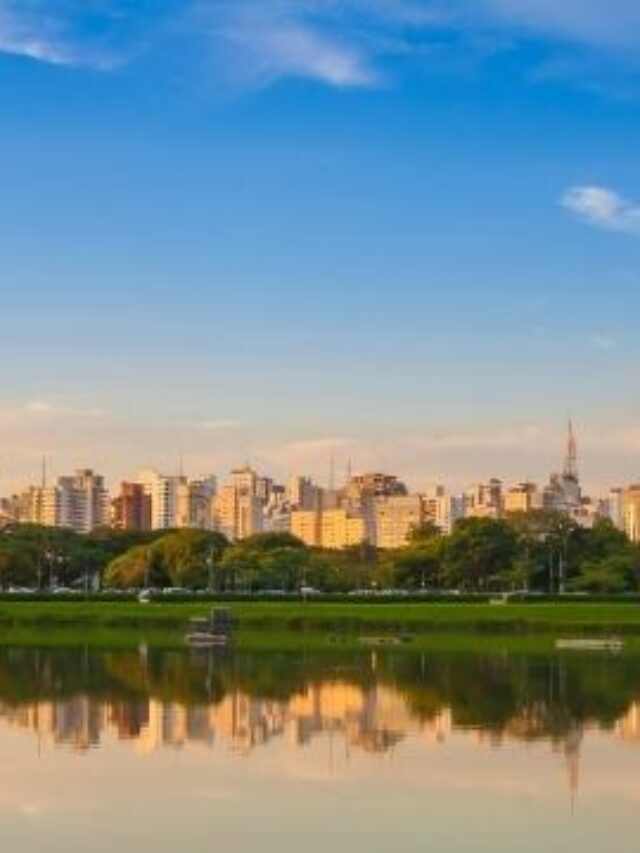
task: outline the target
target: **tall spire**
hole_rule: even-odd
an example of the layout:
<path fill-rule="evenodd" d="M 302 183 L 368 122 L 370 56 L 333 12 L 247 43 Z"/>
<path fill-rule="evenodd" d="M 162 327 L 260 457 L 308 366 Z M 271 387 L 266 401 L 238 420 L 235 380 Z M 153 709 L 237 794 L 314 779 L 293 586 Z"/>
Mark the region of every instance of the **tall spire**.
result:
<path fill-rule="evenodd" d="M 563 472 L 565 478 L 569 478 L 578 481 L 578 460 L 577 443 L 572 420 L 570 419 L 568 423 L 568 427 L 567 446 Z"/>

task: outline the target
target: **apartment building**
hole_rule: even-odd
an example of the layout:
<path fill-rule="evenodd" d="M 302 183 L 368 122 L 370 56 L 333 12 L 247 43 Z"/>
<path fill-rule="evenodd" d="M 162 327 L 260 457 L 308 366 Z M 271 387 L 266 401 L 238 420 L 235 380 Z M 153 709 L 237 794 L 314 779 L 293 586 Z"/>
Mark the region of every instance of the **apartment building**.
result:
<path fill-rule="evenodd" d="M 533 483 L 529 482 L 523 482 L 509 489 L 506 493 L 504 499 L 504 513 L 526 512 L 542 507 L 542 498 L 537 486 Z"/>
<path fill-rule="evenodd" d="M 140 483 L 122 482 L 120 489 L 120 494 L 111 501 L 111 524 L 114 529 L 137 531 L 148 531 L 152 529 L 152 502 L 151 495 L 146 493 L 144 486 Z"/>
<path fill-rule="evenodd" d="M 364 517 L 350 512 L 345 509 L 333 509 L 324 511 L 292 511 L 291 516 L 291 532 L 300 539 L 308 546 L 328 549 L 341 550 L 350 546 L 359 544 L 369 539 L 369 531 Z"/>
<path fill-rule="evenodd" d="M 375 532 L 374 541 L 377 547 L 384 549 L 397 549 L 406 545 L 408 541 L 412 530 L 421 526 L 426 519 L 425 504 L 421 496 L 417 495 L 397 495 L 377 498 L 375 502 Z"/>
<path fill-rule="evenodd" d="M 622 508 L 623 526 L 626 533 L 632 542 L 636 543 L 640 543 L 640 484 L 633 485 L 623 491 L 622 502 Z"/>

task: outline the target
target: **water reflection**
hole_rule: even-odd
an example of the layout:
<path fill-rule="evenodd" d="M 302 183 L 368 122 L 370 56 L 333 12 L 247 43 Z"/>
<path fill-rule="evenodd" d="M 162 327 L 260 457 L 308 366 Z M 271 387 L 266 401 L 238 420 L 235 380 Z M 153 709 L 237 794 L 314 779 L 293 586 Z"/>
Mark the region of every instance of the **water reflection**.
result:
<path fill-rule="evenodd" d="M 107 652 L 13 648 L 0 651 L 0 722 L 36 734 L 40 743 L 63 746 L 82 753 L 108 740 L 128 741 L 141 756 L 197 744 L 210 748 L 218 746 L 244 756 L 277 740 L 294 748 L 304 748 L 323 736 L 348 752 L 390 753 L 407 738 L 442 743 L 456 735 L 478 744 L 496 748 L 506 743 L 545 741 L 565 759 L 568 784 L 574 794 L 578 789 L 581 747 L 586 731 L 595 729 L 623 742 L 640 742 L 640 665 L 634 658 L 599 656 L 585 657 L 379 653 L 275 653 L 166 651 L 151 649 Z"/>

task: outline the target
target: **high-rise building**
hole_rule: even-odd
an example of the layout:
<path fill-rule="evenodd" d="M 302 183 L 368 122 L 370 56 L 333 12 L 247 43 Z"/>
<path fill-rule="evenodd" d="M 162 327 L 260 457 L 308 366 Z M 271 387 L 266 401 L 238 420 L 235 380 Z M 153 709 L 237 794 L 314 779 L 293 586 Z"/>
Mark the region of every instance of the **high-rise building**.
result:
<path fill-rule="evenodd" d="M 183 475 L 163 475 L 153 470 L 146 470 L 139 473 L 136 482 L 142 486 L 145 494 L 149 496 L 151 501 L 151 526 L 153 530 L 172 529 L 213 529 L 213 502 L 217 487 L 217 480 L 212 475 L 191 480 Z"/>
<path fill-rule="evenodd" d="M 200 529 L 211 529 L 213 526 L 213 503 L 217 489 L 217 478 L 213 475 L 209 475 L 191 480 L 189 484 L 190 514 L 190 523 L 192 527 Z"/>
<path fill-rule="evenodd" d="M 335 509 L 323 511 L 304 511 L 296 510 L 291 513 L 291 532 L 300 539 L 309 547 L 316 547 L 335 550 L 341 550 L 350 546 L 360 544 L 368 539 L 368 531 L 364 517 L 343 509 Z"/>
<path fill-rule="evenodd" d="M 91 469 L 80 469 L 72 476 L 58 478 L 56 489 L 58 498 L 59 514 L 59 526 L 70 528 L 79 533 L 88 533 L 97 528 L 109 526 L 109 497 L 103 477 L 94 473 Z"/>
<path fill-rule="evenodd" d="M 160 474 L 154 470 L 149 469 L 140 472 L 135 481 L 142 485 L 145 493 L 151 498 L 151 526 L 153 530 L 168 530 L 177 527 L 178 509 L 178 501 L 179 487 L 187 481 L 183 476 L 168 476 Z"/>
<path fill-rule="evenodd" d="M 397 549 L 406 545 L 412 530 L 420 527 L 424 522 L 426 517 L 424 501 L 419 495 L 395 495 L 375 498 L 375 531 L 373 539 L 377 547 L 384 549 Z"/>
<path fill-rule="evenodd" d="M 623 527 L 630 540 L 635 543 L 640 543 L 640 484 L 624 489 L 622 500 Z"/>
<path fill-rule="evenodd" d="M 364 474 L 352 476 L 343 490 L 344 501 L 349 505 L 361 505 L 372 502 L 376 497 L 402 496 L 407 495 L 408 491 L 405 485 L 397 476 L 376 472 L 369 472 Z"/>
<path fill-rule="evenodd" d="M 146 493 L 144 485 L 140 483 L 122 482 L 120 490 L 120 494 L 113 499 L 111 505 L 111 524 L 114 529 L 140 531 L 150 531 L 152 526 L 152 500 L 151 495 Z"/>
<path fill-rule="evenodd" d="M 435 486 L 425 492 L 422 496 L 425 516 L 425 520 L 435 525 L 442 533 L 447 535 L 451 533 L 456 521 L 464 516 L 464 497 L 449 494 L 443 486 Z"/>
<path fill-rule="evenodd" d="M 363 517 L 343 509 L 323 511 L 320 515 L 320 527 L 321 547 L 328 549 L 340 550 L 353 545 L 358 545 L 368 540 L 368 531 L 366 522 Z"/>
<path fill-rule="evenodd" d="M 561 474 L 555 473 L 551 475 L 549 483 L 543 490 L 542 501 L 544 508 L 569 514 L 579 513 L 582 497 L 579 479 L 577 444 L 573 423 L 570 421 L 568 426 L 567 443 L 564 463 Z"/>
<path fill-rule="evenodd" d="M 320 495 L 322 490 L 316 485 L 312 481 L 309 477 L 295 476 L 290 479 L 287 495 L 292 509 L 306 511 L 319 509 L 320 505 Z"/>
<path fill-rule="evenodd" d="M 468 488 L 464 494 L 464 516 L 471 517 L 499 518 L 503 512 L 502 483 L 499 479 L 493 478 L 486 482 L 475 484 Z"/>
<path fill-rule="evenodd" d="M 504 513 L 526 512 L 540 508 L 542 504 L 541 496 L 536 485 L 530 482 L 523 482 L 509 489 L 505 495 L 504 500 Z"/>
<path fill-rule="evenodd" d="M 623 506 L 623 489 L 618 487 L 610 489 L 607 500 L 607 514 L 612 523 L 619 529 L 624 529 Z"/>
<path fill-rule="evenodd" d="M 74 475 L 59 477 L 54 486 L 31 487 L 20 499 L 20 521 L 51 527 L 67 528 L 81 534 L 88 533 L 95 529 L 109 524 L 109 498 L 103 477 L 88 469 L 79 469 Z"/>
<path fill-rule="evenodd" d="M 263 505 L 259 498 L 246 486 L 247 480 L 238 480 L 234 478 L 232 482 L 222 487 L 213 499 L 213 523 L 215 528 L 232 540 L 242 539 L 263 531 Z"/>
<path fill-rule="evenodd" d="M 231 472 L 231 481 L 230 483 L 238 495 L 247 495 L 258 496 L 258 487 L 259 477 L 256 471 L 249 466 L 242 467 Z"/>

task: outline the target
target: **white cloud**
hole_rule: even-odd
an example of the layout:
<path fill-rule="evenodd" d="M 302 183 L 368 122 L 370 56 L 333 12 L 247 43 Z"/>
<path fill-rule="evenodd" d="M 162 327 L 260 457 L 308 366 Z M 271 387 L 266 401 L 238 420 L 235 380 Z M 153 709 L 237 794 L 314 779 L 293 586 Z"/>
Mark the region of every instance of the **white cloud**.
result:
<path fill-rule="evenodd" d="M 240 419 L 215 419 L 202 422 L 197 425 L 197 428 L 204 431 L 216 431 L 229 430 L 242 427 L 246 423 Z"/>
<path fill-rule="evenodd" d="M 63 46 L 54 44 L 40 37 L 26 35 L 22 37 L 5 30 L 0 29 L 0 52 L 16 56 L 20 56 L 53 65 L 71 65 L 76 64 L 74 57 Z"/>
<path fill-rule="evenodd" d="M 465 6 L 488 19 L 512 25 L 518 25 L 538 34 L 600 45 L 607 44 L 638 49 L 640 36 L 640 7 L 635 0 L 610 0 L 606 4 L 600 0 L 466 0 Z"/>
<path fill-rule="evenodd" d="M 625 199 L 612 190 L 607 188 L 596 186 L 577 186 L 568 190 L 561 199 L 562 206 L 590 224 L 604 229 L 622 231 L 640 236 L 640 206 Z"/>
<path fill-rule="evenodd" d="M 498 427 L 490 429 L 458 431 L 454 430 L 416 437 L 412 440 L 415 446 L 423 451 L 464 450 L 495 450 L 533 447 L 541 440 L 541 429 L 533 424 L 509 427 Z"/>
<path fill-rule="evenodd" d="M 30 413 L 38 415 L 51 413 L 53 409 L 52 405 L 46 401 L 40 400 L 35 400 L 28 403 L 25 409 Z"/>
<path fill-rule="evenodd" d="M 31 420 L 58 420 L 81 419 L 93 420 L 106 418 L 109 414 L 105 409 L 98 406 L 78 406 L 62 401 L 53 402 L 45 399 L 34 399 L 25 404 L 6 407 L 0 410 L 0 424 L 24 424 Z"/>
<path fill-rule="evenodd" d="M 213 36 L 229 61 L 229 66 L 234 75 L 249 82 L 268 83 L 284 77 L 306 78 L 337 88 L 352 88 L 372 86 L 379 82 L 380 76 L 371 63 L 371 58 L 365 46 L 352 38 L 347 28 L 343 29 L 331 16 L 308 15 L 308 4 L 280 4 L 267 1 L 260 4 L 252 3 L 242 6 L 222 4 L 214 17 Z"/>
<path fill-rule="evenodd" d="M 610 336 L 600 333 L 594 333 L 589 339 L 592 346 L 596 349 L 603 351 L 610 351 L 616 348 L 617 344 L 616 340 Z"/>
<path fill-rule="evenodd" d="M 18 56 L 55 66 L 83 67 L 106 71 L 120 65 L 128 51 L 127 44 L 131 36 L 137 40 L 138 36 L 135 16 L 127 13 L 126 0 L 107 0 L 98 6 L 79 0 L 67 0 L 63 4 L 52 0 L 0 0 L 0 53 Z"/>
<path fill-rule="evenodd" d="M 557 44 L 570 67 L 584 67 L 569 60 L 583 49 L 603 62 L 613 61 L 636 72 L 640 69 L 640 4 L 635 0 L 611 0 L 606 5 L 600 0 L 163 0 L 154 4 L 133 3 L 129 0 L 63 0 L 0 0 L 0 51 L 51 64 L 109 69 L 152 47 L 156 37 L 179 45 L 190 26 L 192 38 L 208 37 L 213 60 L 240 81 L 259 86 L 287 77 L 305 78 L 340 89 L 378 86 L 386 81 L 388 58 L 402 56 L 404 61 L 437 61 L 435 55 L 448 57 L 451 65 L 456 66 L 455 50 L 478 58 L 532 38 L 551 48 Z M 485 46 L 478 52 L 473 48 L 479 44 Z"/>

